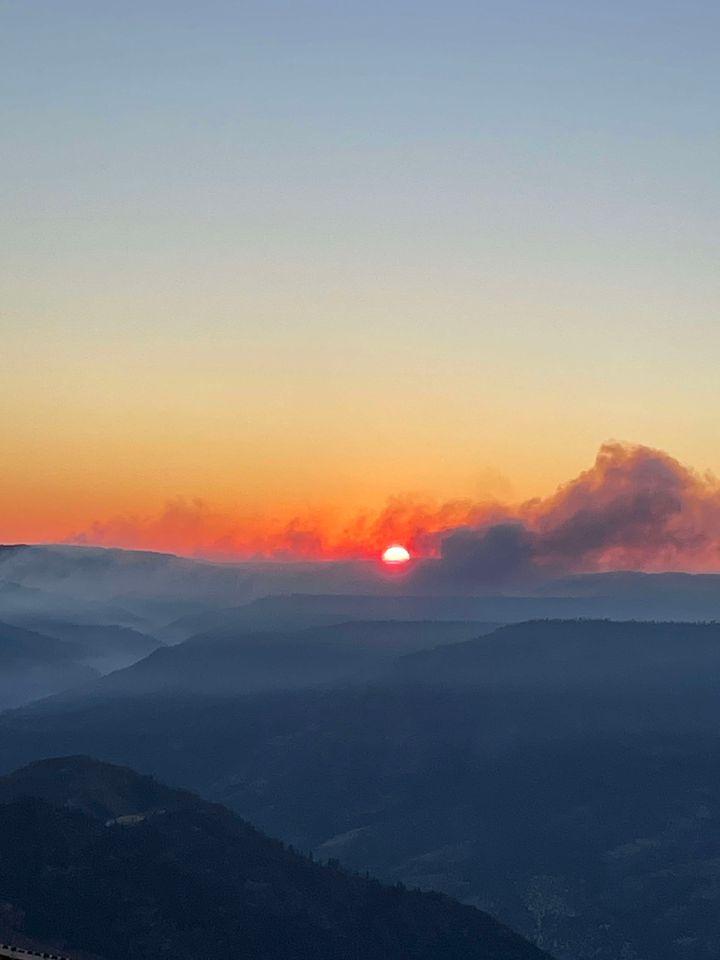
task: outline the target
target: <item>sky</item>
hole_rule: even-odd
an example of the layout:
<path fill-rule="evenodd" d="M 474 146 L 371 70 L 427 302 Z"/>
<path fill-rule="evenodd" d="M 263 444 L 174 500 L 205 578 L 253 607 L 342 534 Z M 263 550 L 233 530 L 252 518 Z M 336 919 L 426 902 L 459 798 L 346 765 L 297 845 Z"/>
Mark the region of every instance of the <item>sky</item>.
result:
<path fill-rule="evenodd" d="M 602 444 L 612 440 L 668 452 L 685 465 L 720 473 L 716 415 L 720 345 L 717 225 L 720 208 L 717 40 L 720 6 L 704 0 L 442 2 L 185 2 L 0 0 L 0 200 L 1 384 L 0 541 L 79 540 L 215 553 L 294 551 L 311 530 L 312 552 L 334 555 L 345 530 L 379 523 L 389 510 L 421 513 L 429 530 L 476 518 L 478 504 L 552 498 L 557 487 L 591 467 Z"/>

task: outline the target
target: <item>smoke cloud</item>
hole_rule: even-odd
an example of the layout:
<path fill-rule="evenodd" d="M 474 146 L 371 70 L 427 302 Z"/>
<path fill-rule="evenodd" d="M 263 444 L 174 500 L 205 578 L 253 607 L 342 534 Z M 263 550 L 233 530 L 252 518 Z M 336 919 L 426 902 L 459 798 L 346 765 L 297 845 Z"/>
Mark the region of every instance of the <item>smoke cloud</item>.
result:
<path fill-rule="evenodd" d="M 650 571 L 677 570 L 717 570 L 720 566 L 720 487 L 715 477 L 699 475 L 660 450 L 609 442 L 601 447 L 593 467 L 559 488 L 553 496 L 521 505 L 501 523 L 466 526 L 441 535 L 439 545 L 440 560 L 433 568 L 431 577 L 467 583 L 503 582 L 550 574 L 626 569 Z"/>
<path fill-rule="evenodd" d="M 465 585 L 506 583 L 548 574 L 616 569 L 701 571 L 720 569 L 720 486 L 714 476 L 698 474 L 664 452 L 646 447 L 612 442 L 602 446 L 592 467 L 563 485 L 552 496 L 518 505 L 460 500 L 439 505 L 401 497 L 391 499 L 380 514 L 362 514 L 343 526 L 320 514 L 273 521 L 265 517 L 238 520 L 212 511 L 203 501 L 173 501 L 155 518 L 125 517 L 97 524 L 71 538 L 73 542 L 164 550 L 219 559 L 330 559 L 375 557 L 389 542 L 404 542 L 415 555 L 435 558 L 416 575 Z"/>

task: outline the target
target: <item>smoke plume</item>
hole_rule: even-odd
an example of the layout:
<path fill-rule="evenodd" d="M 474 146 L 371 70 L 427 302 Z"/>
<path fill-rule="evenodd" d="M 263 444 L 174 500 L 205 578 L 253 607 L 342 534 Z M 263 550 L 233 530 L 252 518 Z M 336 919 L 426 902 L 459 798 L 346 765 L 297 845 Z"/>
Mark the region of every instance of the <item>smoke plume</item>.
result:
<path fill-rule="evenodd" d="M 390 542 L 402 542 L 416 555 L 435 559 L 417 574 L 465 585 L 510 582 L 545 574 L 616 569 L 701 571 L 720 569 L 720 486 L 713 476 L 698 474 L 664 452 L 646 447 L 612 442 L 602 446 L 592 467 L 558 488 L 554 495 L 517 505 L 459 500 L 437 505 L 412 498 L 394 497 L 379 514 L 362 514 L 343 526 L 324 516 L 300 516 L 274 521 L 266 517 L 237 520 L 213 511 L 201 501 L 175 500 L 156 518 L 125 517 L 94 525 L 72 538 L 73 542 L 164 550 L 221 559 L 329 559 L 374 557 Z"/>

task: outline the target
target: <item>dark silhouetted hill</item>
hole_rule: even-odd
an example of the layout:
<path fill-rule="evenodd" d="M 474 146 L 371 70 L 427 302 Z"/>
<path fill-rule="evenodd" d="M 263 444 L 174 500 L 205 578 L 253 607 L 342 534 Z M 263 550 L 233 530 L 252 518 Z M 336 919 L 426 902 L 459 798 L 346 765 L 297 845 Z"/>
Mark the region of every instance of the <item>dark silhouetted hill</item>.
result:
<path fill-rule="evenodd" d="M 313 862 L 265 836 L 228 810 L 122 769 L 81 758 L 65 758 L 36 764 L 0 782 L 0 891 L 3 901 L 16 907 L 23 932 L 53 943 L 69 943 L 112 960 L 155 960 L 159 957 L 192 960 L 240 956 L 253 960 L 498 960 L 539 960 L 544 954 L 482 912 L 439 895 L 391 887 Z"/>

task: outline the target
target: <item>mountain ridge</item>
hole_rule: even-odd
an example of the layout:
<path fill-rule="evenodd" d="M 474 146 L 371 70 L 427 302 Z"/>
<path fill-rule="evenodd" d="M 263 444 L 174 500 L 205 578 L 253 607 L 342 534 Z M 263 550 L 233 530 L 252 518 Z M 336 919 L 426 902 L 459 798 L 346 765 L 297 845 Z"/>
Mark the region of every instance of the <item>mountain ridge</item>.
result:
<path fill-rule="evenodd" d="M 225 808 L 158 783 L 151 778 L 82 755 L 36 762 L 0 780 L 0 888 L 5 899 L 22 911 L 25 932 L 100 954 L 108 960 L 155 960 L 159 957 L 200 960 L 236 953 L 259 960 L 347 960 L 547 960 L 547 955 L 482 912 L 439 895 L 386 886 L 340 870 L 336 864 L 318 864 L 266 836 Z"/>

